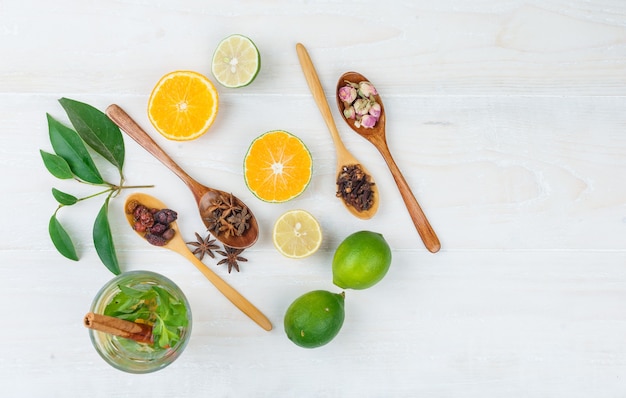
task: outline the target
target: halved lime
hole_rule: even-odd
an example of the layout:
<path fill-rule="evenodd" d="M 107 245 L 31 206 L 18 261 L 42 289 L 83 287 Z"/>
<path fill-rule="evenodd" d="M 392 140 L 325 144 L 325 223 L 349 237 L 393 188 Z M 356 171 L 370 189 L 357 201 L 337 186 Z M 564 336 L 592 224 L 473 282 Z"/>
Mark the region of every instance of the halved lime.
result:
<path fill-rule="evenodd" d="M 247 36 L 236 34 L 227 37 L 220 42 L 213 55 L 212 64 L 212 72 L 218 82 L 225 87 L 234 88 L 246 86 L 254 80 L 260 70 L 261 64 L 260 54 L 255 44 Z"/>

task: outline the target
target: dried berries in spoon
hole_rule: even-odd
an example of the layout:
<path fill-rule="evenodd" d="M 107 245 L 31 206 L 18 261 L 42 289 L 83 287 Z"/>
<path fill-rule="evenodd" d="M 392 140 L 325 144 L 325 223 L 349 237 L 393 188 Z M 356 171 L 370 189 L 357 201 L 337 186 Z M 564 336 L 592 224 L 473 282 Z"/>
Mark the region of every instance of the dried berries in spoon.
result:
<path fill-rule="evenodd" d="M 169 225 L 177 219 L 177 213 L 170 209 L 161 209 L 149 208 L 135 200 L 129 201 L 125 210 L 127 214 L 132 214 L 134 223 L 133 228 L 136 232 L 143 233 L 144 238 L 151 244 L 157 246 L 163 246 L 169 242 L 175 235 L 175 230 Z"/>

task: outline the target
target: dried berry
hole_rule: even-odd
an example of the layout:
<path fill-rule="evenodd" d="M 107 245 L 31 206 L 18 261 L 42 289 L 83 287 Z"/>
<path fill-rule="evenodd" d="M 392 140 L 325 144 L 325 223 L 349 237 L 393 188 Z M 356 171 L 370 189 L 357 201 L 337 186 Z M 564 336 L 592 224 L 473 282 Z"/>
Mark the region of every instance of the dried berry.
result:
<path fill-rule="evenodd" d="M 171 240 L 174 236 L 175 234 L 175 230 L 172 228 L 170 228 L 166 230 L 161 236 L 167 241 Z"/>
<path fill-rule="evenodd" d="M 174 211 L 170 209 L 163 209 L 158 211 L 154 214 L 154 218 L 155 222 L 161 223 L 166 225 L 177 220 L 177 213 Z"/>
<path fill-rule="evenodd" d="M 131 200 L 127 202 L 125 211 L 127 215 L 128 214 L 133 214 L 136 207 L 140 205 L 138 201 L 136 200 Z"/>
<path fill-rule="evenodd" d="M 160 223 L 157 222 L 148 229 L 148 232 L 152 234 L 162 236 L 163 234 L 169 227 L 168 225 Z"/>
<path fill-rule="evenodd" d="M 151 244 L 157 246 L 164 246 L 168 242 L 161 236 L 156 235 L 149 233 L 148 233 L 143 237 Z"/>
<path fill-rule="evenodd" d="M 141 233 L 146 232 L 147 229 L 148 228 L 139 221 L 136 221 L 133 226 L 133 229 L 136 231 Z"/>
<path fill-rule="evenodd" d="M 149 210 L 145 209 L 145 210 L 141 212 L 138 221 L 140 221 L 143 225 L 147 227 L 151 227 L 154 223 L 154 217 L 152 213 Z"/>
<path fill-rule="evenodd" d="M 133 227 L 137 232 L 142 233 L 145 239 L 154 246 L 163 246 L 175 236 L 175 230 L 169 225 L 177 219 L 177 213 L 170 209 L 163 209 L 149 208 L 137 202 L 133 204 L 129 203 L 126 208 L 127 211 L 131 211 L 135 222 Z"/>
<path fill-rule="evenodd" d="M 133 217 L 136 221 L 137 220 L 140 218 L 141 213 L 147 210 L 147 208 L 143 205 L 139 204 L 134 208 L 133 213 Z"/>

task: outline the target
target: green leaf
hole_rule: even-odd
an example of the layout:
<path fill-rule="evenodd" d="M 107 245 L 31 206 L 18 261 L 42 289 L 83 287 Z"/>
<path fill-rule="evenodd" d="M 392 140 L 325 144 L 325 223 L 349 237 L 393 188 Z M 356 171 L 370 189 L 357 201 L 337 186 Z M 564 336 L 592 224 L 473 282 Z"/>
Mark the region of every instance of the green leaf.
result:
<path fill-rule="evenodd" d="M 110 120 L 107 115 L 96 108 L 90 105 L 81 102 L 66 98 L 61 98 L 59 101 L 65 110 L 72 124 L 81 138 L 96 152 L 118 168 L 121 175 L 124 162 L 125 150 L 123 138 L 120 130 L 117 125 Z"/>
<path fill-rule="evenodd" d="M 67 258 L 78 262 L 78 257 L 71 239 L 66 231 L 56 217 L 55 213 L 51 218 L 49 222 L 49 234 L 54 245 L 59 252 L 61 254 Z"/>
<path fill-rule="evenodd" d="M 74 175 L 85 181 L 96 184 L 101 184 L 104 182 L 98 170 L 79 135 L 73 130 L 56 121 L 53 117 L 47 114 L 50 139 L 52 145 L 57 155 L 65 159 Z"/>
<path fill-rule="evenodd" d="M 50 153 L 40 150 L 40 153 L 43 160 L 45 166 L 50 173 L 54 176 L 60 179 L 70 179 L 74 177 L 69 165 L 65 159 L 55 154 Z"/>
<path fill-rule="evenodd" d="M 57 201 L 59 203 L 63 205 L 69 206 L 74 204 L 77 203 L 78 199 L 74 196 L 61 191 L 54 188 L 52 188 L 52 194 Z"/>
<path fill-rule="evenodd" d="M 116 254 L 108 217 L 108 206 L 110 197 L 107 197 L 95 220 L 93 228 L 93 240 L 98 256 L 107 268 L 116 275 L 121 274 L 118 261 Z"/>

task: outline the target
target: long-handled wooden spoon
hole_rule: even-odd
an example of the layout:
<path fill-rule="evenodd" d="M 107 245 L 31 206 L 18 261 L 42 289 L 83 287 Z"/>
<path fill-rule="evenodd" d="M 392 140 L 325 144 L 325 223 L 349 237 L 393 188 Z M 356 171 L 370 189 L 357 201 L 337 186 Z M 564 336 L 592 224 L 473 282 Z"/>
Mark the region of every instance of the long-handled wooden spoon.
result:
<path fill-rule="evenodd" d="M 106 113 L 113 122 L 117 125 L 140 145 L 159 160 L 179 177 L 188 187 L 192 192 L 198 205 L 200 215 L 204 224 L 215 237 L 225 245 L 233 248 L 242 249 L 252 246 L 257 240 L 259 231 L 257 222 L 255 217 L 246 205 L 239 199 L 233 196 L 234 201 L 237 203 L 239 207 L 248 209 L 249 219 L 249 226 L 241 236 L 230 234 L 216 233 L 214 229 L 207 220 L 212 214 L 210 208 L 215 200 L 221 197 L 226 198 L 230 196 L 228 193 L 202 185 L 191 177 L 163 151 L 163 150 L 124 110 L 117 105 L 113 104 L 106 109 Z"/>
<path fill-rule="evenodd" d="M 337 177 L 342 171 L 345 166 L 359 165 L 365 174 L 369 175 L 372 184 L 374 181 L 371 175 L 361 163 L 347 150 L 340 137 L 319 79 L 310 57 L 306 49 L 301 43 L 297 43 L 296 49 L 303 72 L 314 99 L 331 134 L 336 149 L 337 159 Z M 377 187 L 374 183 L 371 187 L 373 200 L 370 209 L 360 210 L 349 204 L 343 201 L 346 208 L 355 216 L 362 219 L 368 219 L 374 216 L 379 206 L 379 196 Z"/>
<path fill-rule="evenodd" d="M 175 232 L 175 236 L 162 247 L 178 253 L 190 261 L 216 288 L 238 308 L 260 326 L 264 329 L 268 331 L 272 329 L 272 324 L 266 316 L 237 291 L 206 266 L 188 249 L 186 244 L 181 235 L 176 222 L 172 222 L 170 226 Z M 128 208 L 128 203 L 133 200 L 149 208 L 164 209 L 168 207 L 156 198 L 146 194 L 140 193 L 135 193 L 128 196 L 124 208 Z M 127 220 L 132 229 L 135 223 L 132 214 L 126 214 Z M 134 231 L 144 239 L 143 235 L 136 231 Z"/>
<path fill-rule="evenodd" d="M 373 128 L 366 128 L 362 126 L 356 127 L 353 121 L 347 120 L 343 112 L 344 108 L 343 103 L 339 97 L 339 89 L 345 85 L 347 81 L 352 83 L 369 82 L 363 75 L 355 72 L 346 72 L 339 78 L 336 89 L 336 98 L 339 112 L 344 120 L 353 130 L 373 144 L 382 155 L 388 166 L 396 183 L 413 222 L 427 249 L 434 253 L 440 250 L 440 242 L 436 234 L 417 201 L 410 188 L 390 153 L 386 139 L 385 124 L 385 113 L 383 104 L 378 94 L 375 95 L 376 102 L 380 103 L 381 109 L 379 119 Z"/>

